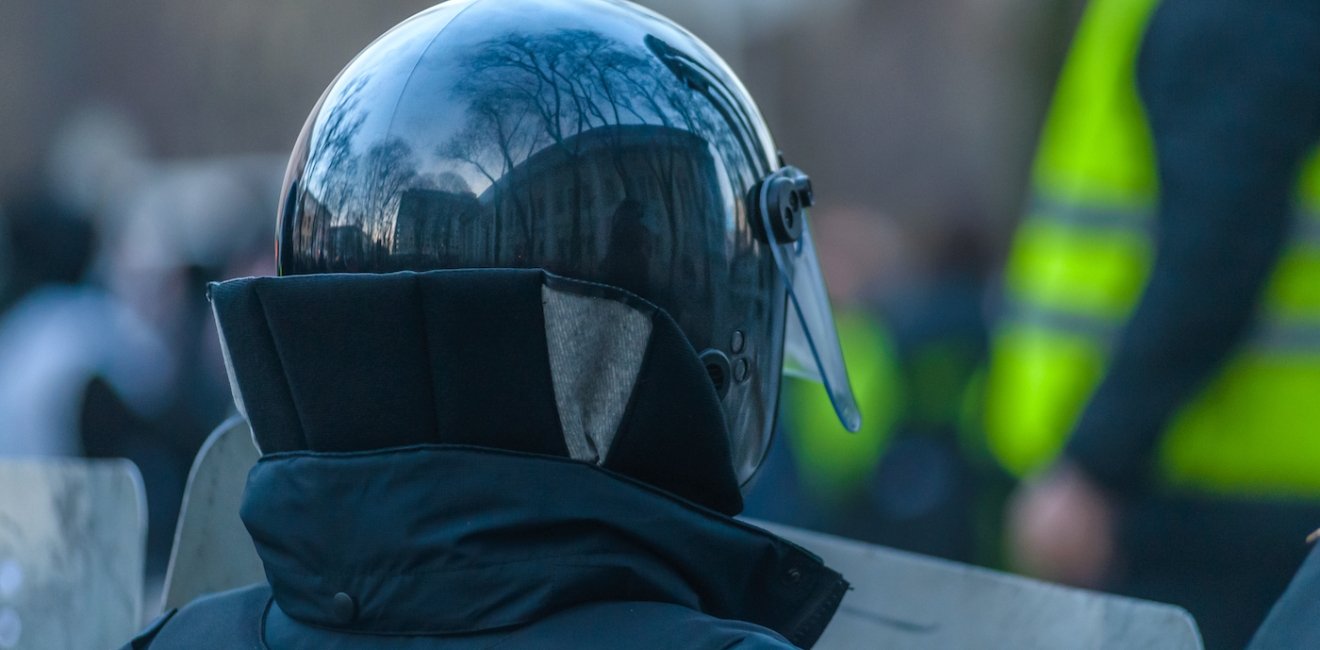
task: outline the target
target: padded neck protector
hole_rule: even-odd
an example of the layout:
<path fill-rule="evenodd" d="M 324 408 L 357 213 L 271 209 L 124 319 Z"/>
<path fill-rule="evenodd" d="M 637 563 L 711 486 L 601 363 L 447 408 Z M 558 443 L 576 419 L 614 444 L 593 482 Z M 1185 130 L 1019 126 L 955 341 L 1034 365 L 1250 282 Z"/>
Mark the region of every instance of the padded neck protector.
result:
<path fill-rule="evenodd" d="M 653 327 L 635 385 L 603 466 L 730 515 L 742 510 L 741 494 L 732 468 L 727 431 L 718 397 L 689 341 L 667 313 L 620 289 L 564 279 L 539 270 L 494 269 L 370 274 L 334 274 L 239 279 L 211 285 L 210 292 L 237 406 L 247 418 L 263 453 L 304 450 L 334 452 L 371 450 L 422 444 L 467 445 L 570 458 L 555 400 L 543 305 L 543 287 L 622 302 L 649 316 Z"/>

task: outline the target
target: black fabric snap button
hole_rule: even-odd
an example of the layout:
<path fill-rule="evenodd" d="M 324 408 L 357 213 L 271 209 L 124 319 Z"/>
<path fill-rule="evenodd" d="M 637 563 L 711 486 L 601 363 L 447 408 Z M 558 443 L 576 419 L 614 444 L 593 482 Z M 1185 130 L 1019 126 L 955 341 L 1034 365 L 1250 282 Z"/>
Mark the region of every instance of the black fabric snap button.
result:
<path fill-rule="evenodd" d="M 333 599 L 333 611 L 336 618 L 340 623 L 350 623 L 355 617 L 357 612 L 355 603 L 352 597 L 343 592 L 338 592 Z"/>

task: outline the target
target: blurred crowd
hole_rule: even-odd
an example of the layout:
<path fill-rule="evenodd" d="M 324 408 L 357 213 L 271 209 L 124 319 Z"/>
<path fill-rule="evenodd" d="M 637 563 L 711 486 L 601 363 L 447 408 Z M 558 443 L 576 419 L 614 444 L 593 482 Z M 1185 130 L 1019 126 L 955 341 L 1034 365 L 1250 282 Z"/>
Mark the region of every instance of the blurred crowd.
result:
<path fill-rule="evenodd" d="M 1082 3 L 1050 0 L 829 2 L 810 13 L 779 2 L 734 30 L 726 14 L 747 11 L 748 3 L 656 2 L 650 3 L 710 40 L 748 81 L 791 159 L 817 177 L 821 201 L 812 219 L 852 380 L 866 421 L 860 433 L 843 435 L 823 394 L 790 378 L 783 389 L 779 438 L 750 496 L 746 514 L 984 566 L 1014 568 L 1005 547 L 1005 508 L 1023 472 L 1011 473 L 992 451 L 983 418 L 992 334 L 1007 312 L 1000 272 L 1031 184 L 1027 175 L 1048 104 Z M 42 115 L 37 133 L 14 137 L 27 159 L 3 161 L 10 173 L 0 210 L 0 453 L 129 457 L 143 470 L 150 504 L 149 572 L 162 574 L 188 468 L 204 438 L 233 408 L 205 292 L 209 280 L 273 273 L 273 221 L 284 161 L 282 151 L 301 117 L 282 107 L 312 105 L 308 97 L 331 79 L 325 61 L 341 62 L 371 34 L 427 2 L 380 5 L 357 31 L 347 25 L 361 9 L 345 10 L 336 26 L 342 42 L 320 45 L 307 30 L 278 33 L 254 51 L 226 53 L 228 69 L 199 71 L 200 84 L 175 71 L 193 105 L 181 106 L 162 89 L 160 98 L 115 95 L 114 74 L 125 77 L 125 87 L 151 93 L 130 63 L 100 63 L 112 81 L 96 80 L 112 101 L 81 95 L 65 79 L 57 97 L 30 98 L 20 112 L 33 116 L 58 103 L 59 120 Z M 138 10 L 164 15 L 165 26 L 145 34 L 156 47 L 183 51 L 173 30 L 199 28 L 208 17 L 140 0 Z M 225 94 L 237 74 L 265 94 L 289 88 L 286 100 L 252 97 L 277 120 Z M 254 35 L 213 25 L 202 30 L 209 48 L 239 48 Z M 282 9 L 269 16 L 268 30 L 298 25 L 299 13 Z M 18 2 L 48 30 L 53 10 Z M 334 15 L 326 8 L 310 20 L 324 28 Z M 130 62 L 143 54 L 127 48 L 118 54 Z M 246 56 L 279 60 L 263 67 Z M 195 110 L 211 92 L 217 103 Z"/>
<path fill-rule="evenodd" d="M 93 105 L 73 114 L 51 141 L 43 180 L 23 188 L 0 206 L 4 266 L 0 281 L 0 419 L 5 422 L 0 455 L 74 455 L 130 458 L 142 470 L 149 503 L 149 572 L 157 581 L 164 571 L 185 481 L 193 458 L 209 432 L 232 410 L 226 374 L 205 292 L 208 281 L 273 272 L 270 222 L 252 216 L 269 213 L 278 193 L 283 163 L 281 156 L 250 156 L 164 161 L 150 158 L 141 130 L 121 111 Z"/>

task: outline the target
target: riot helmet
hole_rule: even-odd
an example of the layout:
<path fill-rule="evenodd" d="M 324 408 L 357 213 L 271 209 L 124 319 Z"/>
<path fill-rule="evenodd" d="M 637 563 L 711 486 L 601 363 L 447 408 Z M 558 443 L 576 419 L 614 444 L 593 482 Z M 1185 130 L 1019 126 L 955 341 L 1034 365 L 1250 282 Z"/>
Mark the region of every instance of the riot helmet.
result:
<path fill-rule="evenodd" d="M 624 289 L 667 312 L 700 355 L 721 400 L 735 475 L 745 486 L 765 457 L 773 432 L 783 369 L 822 380 L 845 427 L 856 431 L 861 419 L 847 378 L 807 220 L 814 197 L 808 175 L 783 163 L 763 119 L 746 90 L 718 56 L 689 32 L 654 13 L 622 0 L 452 0 L 411 17 L 373 42 L 338 75 L 315 106 L 297 141 L 286 176 L 278 226 L 278 264 L 280 275 L 538 267 L 560 276 Z"/>

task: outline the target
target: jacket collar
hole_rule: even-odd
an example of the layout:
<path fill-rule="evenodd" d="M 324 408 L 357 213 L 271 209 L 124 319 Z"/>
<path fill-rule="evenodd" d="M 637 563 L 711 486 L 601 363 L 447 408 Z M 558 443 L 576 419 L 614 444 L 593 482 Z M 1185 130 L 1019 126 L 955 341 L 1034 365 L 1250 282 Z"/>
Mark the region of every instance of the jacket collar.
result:
<path fill-rule="evenodd" d="M 619 289 L 561 278 L 539 270 L 483 269 L 418 273 L 322 275 L 242 279 L 211 285 L 211 296 L 237 406 L 249 421 L 260 449 L 267 453 L 292 451 L 349 452 L 424 444 L 471 445 L 588 461 L 731 515 L 741 511 L 743 503 L 732 460 L 724 409 L 702 362 L 677 324 L 665 312 Z"/>
<path fill-rule="evenodd" d="M 523 625 L 579 604 L 603 601 L 656 601 L 682 605 L 717 617 L 751 622 L 774 630 L 798 646 L 809 647 L 823 631 L 847 589 L 847 583 L 812 554 L 770 534 L 594 465 L 553 457 L 448 445 L 427 445 L 376 451 L 340 453 L 288 452 L 262 457 L 250 475 L 241 513 L 263 561 L 278 606 L 290 617 L 310 624 L 367 633 L 442 635 L 490 631 Z"/>

